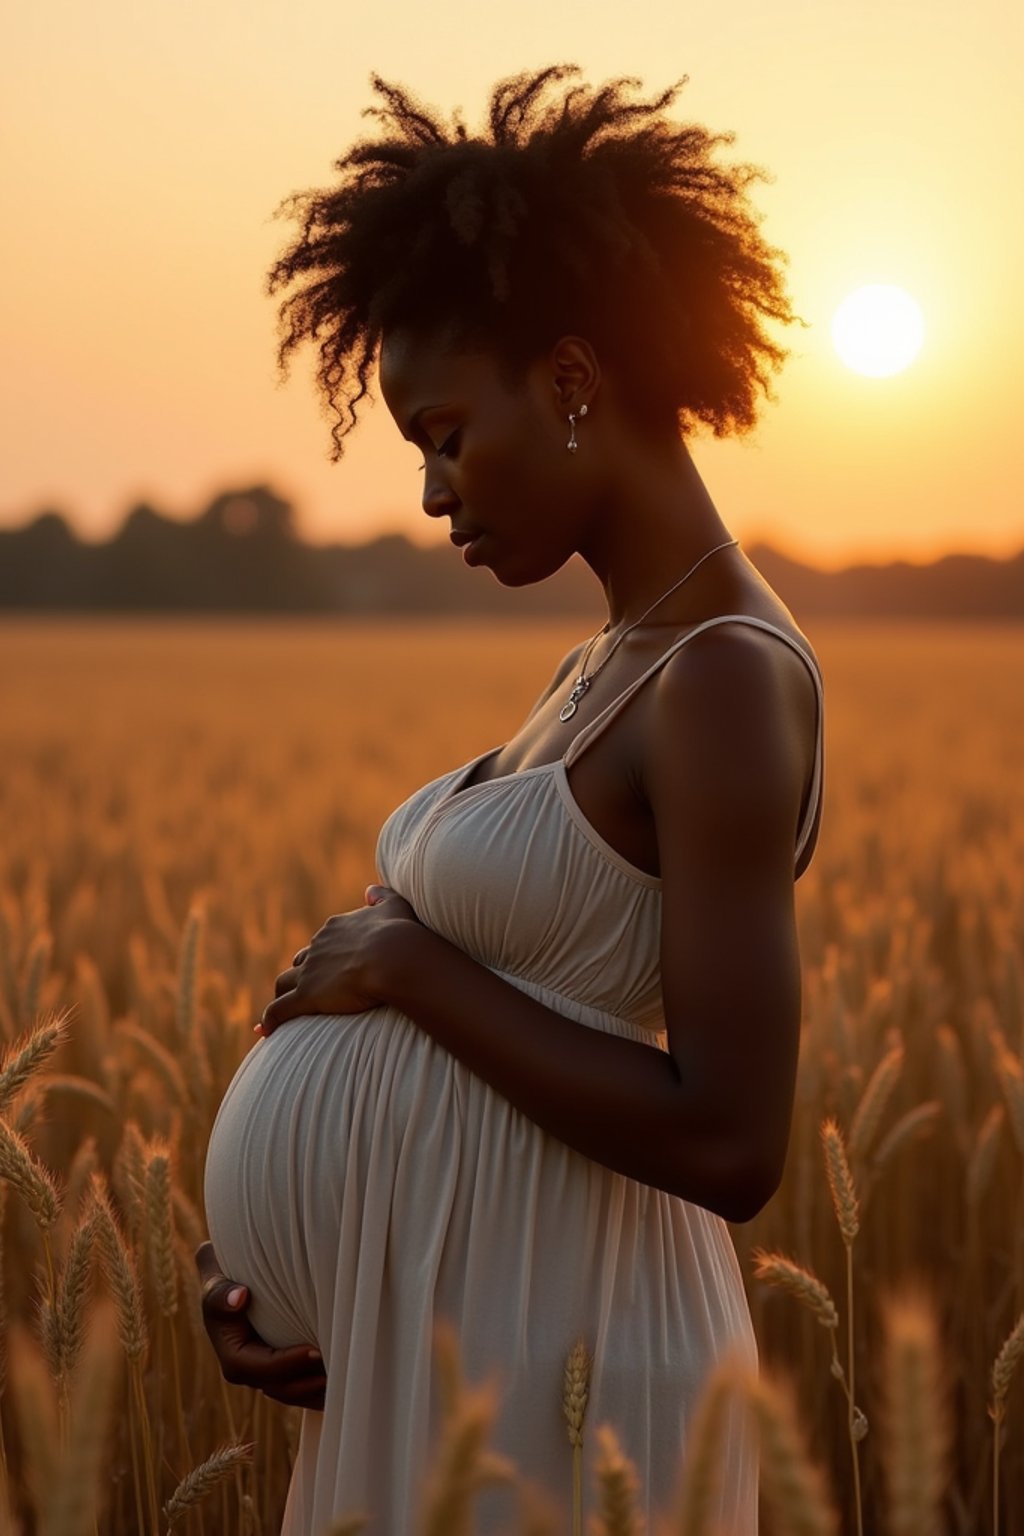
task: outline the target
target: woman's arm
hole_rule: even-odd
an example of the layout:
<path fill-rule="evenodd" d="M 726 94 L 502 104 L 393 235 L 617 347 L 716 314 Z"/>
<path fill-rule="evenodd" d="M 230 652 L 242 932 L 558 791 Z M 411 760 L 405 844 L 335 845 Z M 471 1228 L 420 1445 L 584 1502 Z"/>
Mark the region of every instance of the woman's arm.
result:
<path fill-rule="evenodd" d="M 621 1174 L 685 1198 L 737 1223 L 752 1219 L 779 1186 L 788 1145 L 799 1041 L 801 994 L 794 897 L 795 833 L 807 770 L 803 711 L 806 670 L 795 656 L 790 664 L 756 638 L 717 630 L 705 645 L 680 651 L 656 681 L 643 779 L 657 828 L 662 886 L 661 972 L 670 1052 L 587 1027 L 550 1009 L 429 929 L 411 922 L 396 922 L 381 930 L 372 990 L 399 1009 L 534 1122 L 576 1150 Z"/>

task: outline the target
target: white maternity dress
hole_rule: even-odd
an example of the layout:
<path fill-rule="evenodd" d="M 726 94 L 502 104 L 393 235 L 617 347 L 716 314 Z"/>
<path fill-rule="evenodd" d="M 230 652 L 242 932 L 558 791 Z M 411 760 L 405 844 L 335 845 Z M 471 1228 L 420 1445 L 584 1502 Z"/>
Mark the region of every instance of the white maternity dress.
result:
<path fill-rule="evenodd" d="M 648 1533 L 675 1495 L 692 1410 L 710 1369 L 730 1349 L 756 1367 L 758 1355 L 738 1260 L 726 1222 L 704 1208 L 611 1171 L 542 1130 L 393 1006 L 291 1021 L 246 1054 L 219 1110 L 208 1151 L 204 1195 L 210 1234 L 223 1271 L 250 1287 L 252 1324 L 273 1345 L 315 1342 L 326 1360 L 327 1386 L 324 1412 L 305 1411 L 283 1526 L 285 1536 L 325 1536 L 334 1518 L 362 1508 L 373 1515 L 364 1536 L 414 1536 L 441 1413 L 432 1341 L 435 1316 L 455 1322 L 467 1381 L 498 1380 L 501 1398 L 490 1443 L 563 1507 L 567 1536 L 572 1505 L 572 1452 L 562 1411 L 564 1363 L 578 1335 L 594 1357 L 583 1457 L 584 1522 L 594 1508 L 595 1426 L 610 1420 L 638 1470 Z M 420 788 L 385 820 L 376 850 L 379 879 L 409 900 L 421 921 L 529 995 L 586 1026 L 667 1050 L 659 978 L 660 880 L 625 861 L 587 822 L 570 792 L 566 771 L 635 692 L 692 635 L 723 621 L 748 623 L 776 634 L 803 657 L 814 677 L 819 705 L 814 775 L 795 850 L 797 860 L 809 836 L 822 783 L 823 681 L 808 653 L 780 628 L 747 614 L 708 619 L 678 640 L 575 738 L 563 758 L 458 790 L 489 751 Z M 718 1515 L 724 1532 L 753 1536 L 757 1529 L 757 1444 L 738 1411 L 731 1423 Z M 479 1536 L 518 1531 L 518 1501 L 511 1488 L 488 1488 L 476 1500 Z"/>

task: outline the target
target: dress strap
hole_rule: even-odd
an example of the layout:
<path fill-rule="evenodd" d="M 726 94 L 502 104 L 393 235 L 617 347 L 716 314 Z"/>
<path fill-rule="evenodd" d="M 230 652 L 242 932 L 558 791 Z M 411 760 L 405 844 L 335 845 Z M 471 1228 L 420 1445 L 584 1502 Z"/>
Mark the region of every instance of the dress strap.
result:
<path fill-rule="evenodd" d="M 824 710 L 823 683 L 818 665 L 809 653 L 784 630 L 769 621 L 747 614 L 725 614 L 712 617 L 677 639 L 632 683 L 597 714 L 572 741 L 563 759 L 566 769 L 604 729 L 628 701 L 667 660 L 703 630 L 728 622 L 746 623 L 775 634 L 800 655 L 810 671 L 815 684 L 818 704 L 815 755 L 811 786 L 796 849 L 798 859 L 809 835 L 823 780 L 823 744 Z"/>

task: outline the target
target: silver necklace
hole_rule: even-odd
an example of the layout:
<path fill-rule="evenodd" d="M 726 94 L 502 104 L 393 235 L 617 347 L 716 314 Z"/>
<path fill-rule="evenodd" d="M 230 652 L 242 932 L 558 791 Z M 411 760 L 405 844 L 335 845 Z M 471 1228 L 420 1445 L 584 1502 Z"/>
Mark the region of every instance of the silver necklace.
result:
<path fill-rule="evenodd" d="M 723 548 L 738 544 L 738 539 L 733 538 L 716 546 L 700 558 L 685 575 L 652 604 L 639 619 L 630 624 L 616 639 L 608 653 L 590 676 L 586 676 L 586 665 L 594 645 L 601 636 L 609 632 L 610 621 L 592 637 L 585 650 L 579 673 L 574 682 L 568 699 L 559 712 L 559 719 L 563 722 L 570 720 L 577 710 L 577 704 L 596 677 L 611 658 L 618 646 L 629 632 L 643 622 L 650 612 L 683 584 L 710 555 Z"/>

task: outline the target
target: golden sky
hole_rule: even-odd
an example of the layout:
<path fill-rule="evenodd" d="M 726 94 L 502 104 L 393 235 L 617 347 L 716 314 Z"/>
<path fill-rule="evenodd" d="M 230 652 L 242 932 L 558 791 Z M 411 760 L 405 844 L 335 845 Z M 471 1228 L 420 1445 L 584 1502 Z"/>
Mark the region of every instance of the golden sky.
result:
<path fill-rule="evenodd" d="M 365 413 L 338 466 L 328 460 L 330 424 L 316 400 L 312 348 L 295 353 L 289 382 L 278 388 L 275 369 L 276 301 L 263 295 L 264 274 L 295 226 L 271 215 L 287 192 L 331 181 L 331 162 L 372 125 L 361 117 L 373 69 L 447 112 L 459 105 L 472 132 L 495 80 L 554 62 L 579 63 L 590 83 L 635 74 L 649 94 L 688 74 L 674 114 L 737 135 L 725 158 L 763 164 L 775 180 L 752 187 L 767 240 L 787 251 L 793 306 L 812 326 L 780 333 L 793 351 L 749 440 L 695 439 L 692 455 L 730 532 L 748 544 L 763 537 L 826 568 L 857 559 L 930 559 L 950 549 L 1009 555 L 1024 545 L 1021 402 L 1024 308 L 1021 289 L 1024 8 L 1001 0 L 741 0 L 732 4 L 524 0 L 496 9 L 470 0 L 386 0 L 363 6 L 307 0 L 50 1 L 8 10 L 0 65 L 4 282 L 0 286 L 0 524 L 19 524 L 45 506 L 61 509 L 87 537 L 107 536 L 134 502 L 145 498 L 173 516 L 193 517 L 215 491 L 265 480 L 297 504 L 301 532 L 316 542 L 358 541 L 380 531 L 404 531 L 424 545 L 448 539 L 421 511 L 417 451 L 402 441 L 382 404 Z M 897 283 L 917 298 L 927 330 L 917 361 L 886 379 L 855 375 L 834 354 L 829 323 L 841 299 L 865 282 Z"/>

